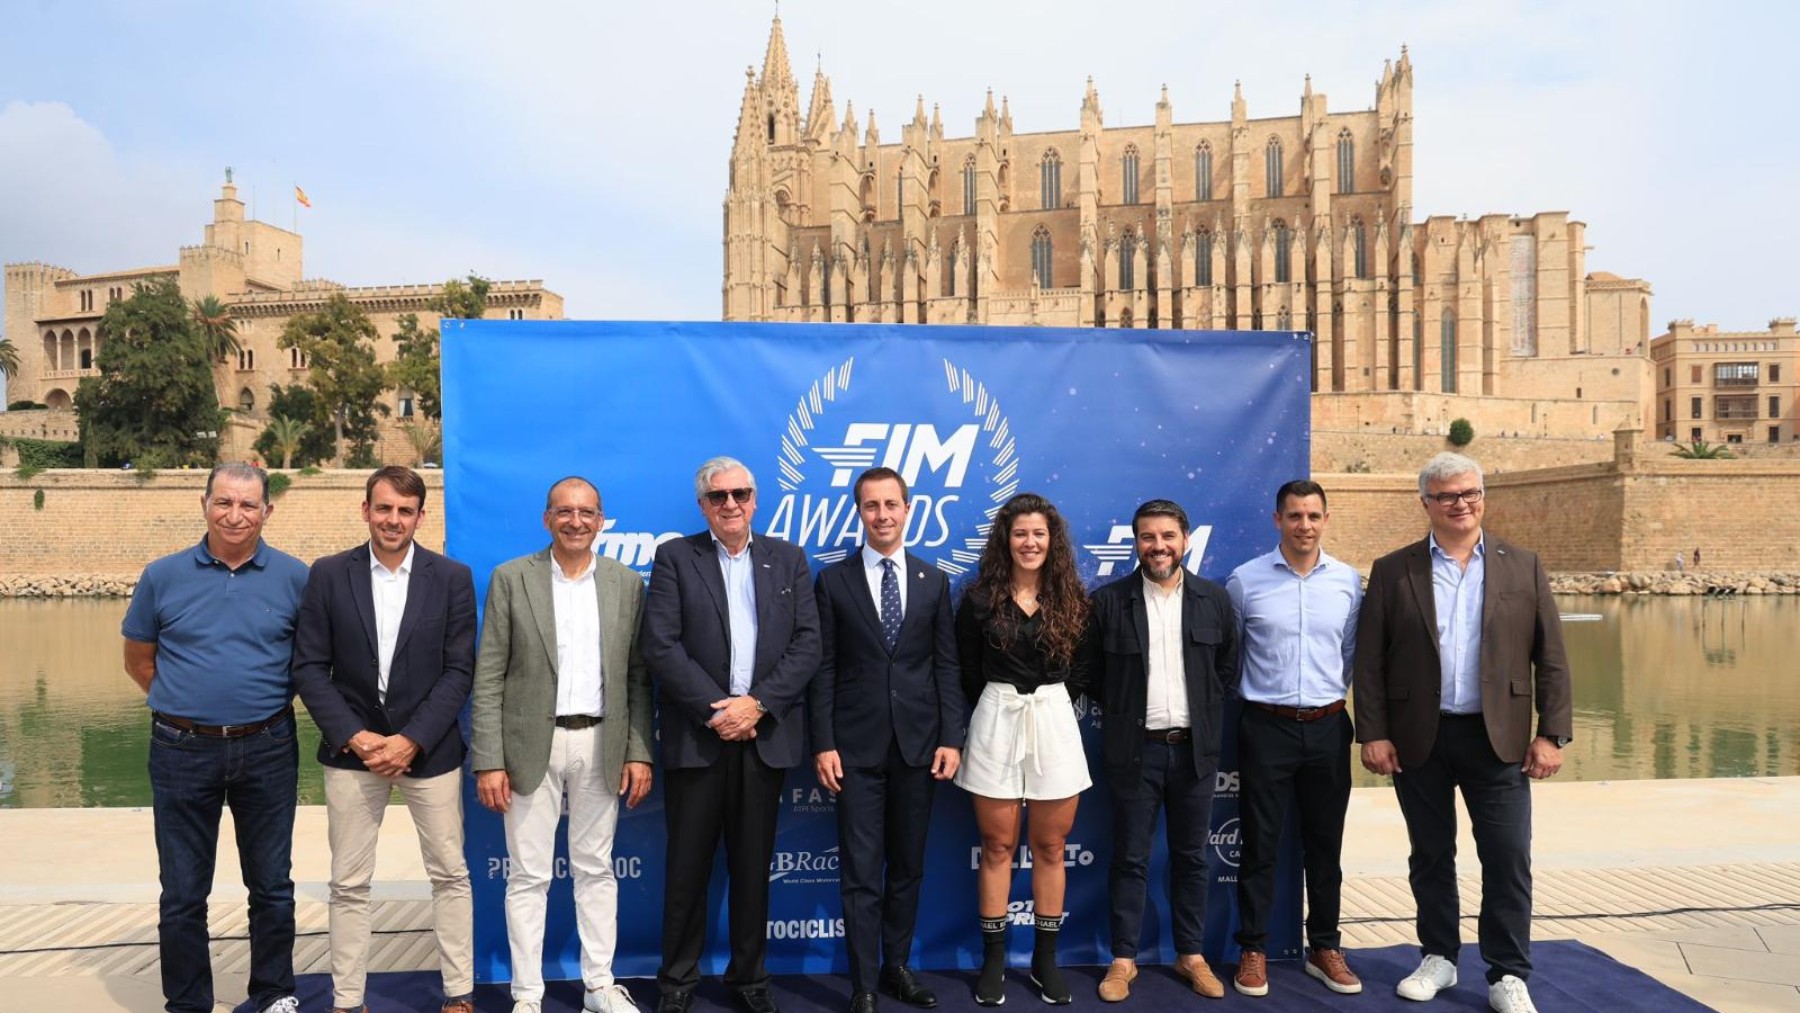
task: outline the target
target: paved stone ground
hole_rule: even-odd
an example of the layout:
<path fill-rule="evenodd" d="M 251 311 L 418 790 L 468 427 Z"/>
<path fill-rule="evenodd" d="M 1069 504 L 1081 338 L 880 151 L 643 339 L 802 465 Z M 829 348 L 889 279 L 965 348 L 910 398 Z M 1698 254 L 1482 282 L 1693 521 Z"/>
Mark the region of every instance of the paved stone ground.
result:
<path fill-rule="evenodd" d="M 1800 778 L 1728 780 L 1549 783 L 1535 789 L 1536 939 L 1579 939 L 1723 1012 L 1800 1011 Z M 161 1008 L 155 950 L 155 868 L 148 810 L 0 810 L 0 1013 L 47 1008 L 150 1013 Z M 1391 790 L 1372 787 L 1354 793 L 1345 850 L 1344 943 L 1351 948 L 1411 942 L 1413 908 L 1405 877 L 1405 832 Z M 387 816 L 378 858 L 374 970 L 434 967 L 427 889 L 410 820 L 400 807 Z M 327 970 L 324 809 L 302 809 L 296 834 L 295 877 L 299 894 L 296 966 L 303 973 Z M 221 996 L 241 996 L 248 957 L 246 929 L 232 851 L 225 833 L 212 924 L 216 981 Z M 1465 828 L 1464 933 L 1472 941 L 1479 885 Z"/>

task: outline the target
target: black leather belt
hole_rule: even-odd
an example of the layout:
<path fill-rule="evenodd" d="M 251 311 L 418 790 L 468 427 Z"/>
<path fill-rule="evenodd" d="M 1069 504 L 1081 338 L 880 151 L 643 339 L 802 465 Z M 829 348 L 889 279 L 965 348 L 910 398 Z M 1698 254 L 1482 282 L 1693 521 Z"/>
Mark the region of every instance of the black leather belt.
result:
<path fill-rule="evenodd" d="M 210 725 L 200 724 L 189 719 L 152 711 L 154 719 L 177 729 L 202 737 L 232 739 L 247 737 L 269 729 L 291 716 L 292 708 L 284 708 L 276 714 L 260 722 L 242 725 Z"/>
<path fill-rule="evenodd" d="M 1252 706 L 1285 719 L 1301 722 L 1313 722 L 1334 715 L 1344 710 L 1346 705 L 1344 700 L 1340 699 L 1332 703 L 1318 707 L 1307 708 L 1303 707 L 1299 708 L 1252 701 L 1248 701 Z"/>
<path fill-rule="evenodd" d="M 572 730 L 579 730 L 589 728 L 599 724 L 603 721 L 603 717 L 598 715 L 560 715 L 555 718 L 556 727 Z"/>
<path fill-rule="evenodd" d="M 1145 740 L 1149 742 L 1171 744 L 1178 744 L 1190 741 L 1191 733 L 1189 728 L 1170 728 L 1170 729 L 1145 730 Z"/>

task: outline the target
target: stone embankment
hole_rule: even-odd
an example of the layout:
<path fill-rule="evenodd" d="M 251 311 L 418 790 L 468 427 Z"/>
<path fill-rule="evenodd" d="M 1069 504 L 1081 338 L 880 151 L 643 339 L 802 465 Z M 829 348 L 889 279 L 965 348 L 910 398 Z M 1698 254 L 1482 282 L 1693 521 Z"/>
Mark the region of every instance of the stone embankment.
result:
<path fill-rule="evenodd" d="M 139 575 L 108 575 L 82 574 L 62 576 L 0 576 L 0 598 L 53 598 L 124 597 L 131 595 Z"/>
<path fill-rule="evenodd" d="M 1572 594 L 1697 596 L 1714 595 L 1800 595 L 1800 572 L 1749 573 L 1650 571 L 1614 573 L 1559 573 L 1550 575 L 1553 592 Z"/>

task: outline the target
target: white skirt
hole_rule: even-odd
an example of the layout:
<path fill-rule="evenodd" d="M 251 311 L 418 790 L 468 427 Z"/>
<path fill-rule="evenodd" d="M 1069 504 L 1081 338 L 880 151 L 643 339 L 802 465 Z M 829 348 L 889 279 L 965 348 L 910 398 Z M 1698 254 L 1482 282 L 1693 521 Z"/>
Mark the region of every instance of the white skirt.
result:
<path fill-rule="evenodd" d="M 961 764 L 954 781 L 972 794 L 998 799 L 1055 800 L 1073 797 L 1091 785 L 1078 723 L 1065 685 L 1047 685 L 1028 695 L 1007 684 L 995 682 L 985 686 L 971 718 Z"/>

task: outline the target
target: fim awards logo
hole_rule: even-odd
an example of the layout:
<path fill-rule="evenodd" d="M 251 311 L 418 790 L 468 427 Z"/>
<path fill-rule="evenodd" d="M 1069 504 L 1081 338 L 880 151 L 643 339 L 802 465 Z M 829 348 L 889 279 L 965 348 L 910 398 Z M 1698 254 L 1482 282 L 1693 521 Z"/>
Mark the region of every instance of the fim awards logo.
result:
<path fill-rule="evenodd" d="M 822 564 L 840 561 L 863 542 L 863 532 L 852 486 L 866 468 L 885 465 L 901 474 L 910 489 L 912 507 L 904 539 L 906 547 L 955 579 L 973 571 L 998 508 L 1019 489 L 1017 448 L 1007 418 L 985 385 L 945 359 L 943 376 L 920 384 L 901 374 L 852 392 L 854 356 L 813 382 L 788 416 L 776 463 L 780 497 L 770 512 L 766 534 L 792 541 Z"/>
<path fill-rule="evenodd" d="M 1131 524 L 1113 524 L 1105 542 L 1081 546 L 1100 561 L 1095 575 L 1098 579 L 1131 573 L 1138 565 L 1134 533 Z M 1182 563 L 1190 573 L 1199 577 L 1206 550 L 1213 529 L 1212 525 L 1199 525 L 1190 531 L 1189 548 Z M 1122 570 L 1120 564 L 1126 564 Z"/>

